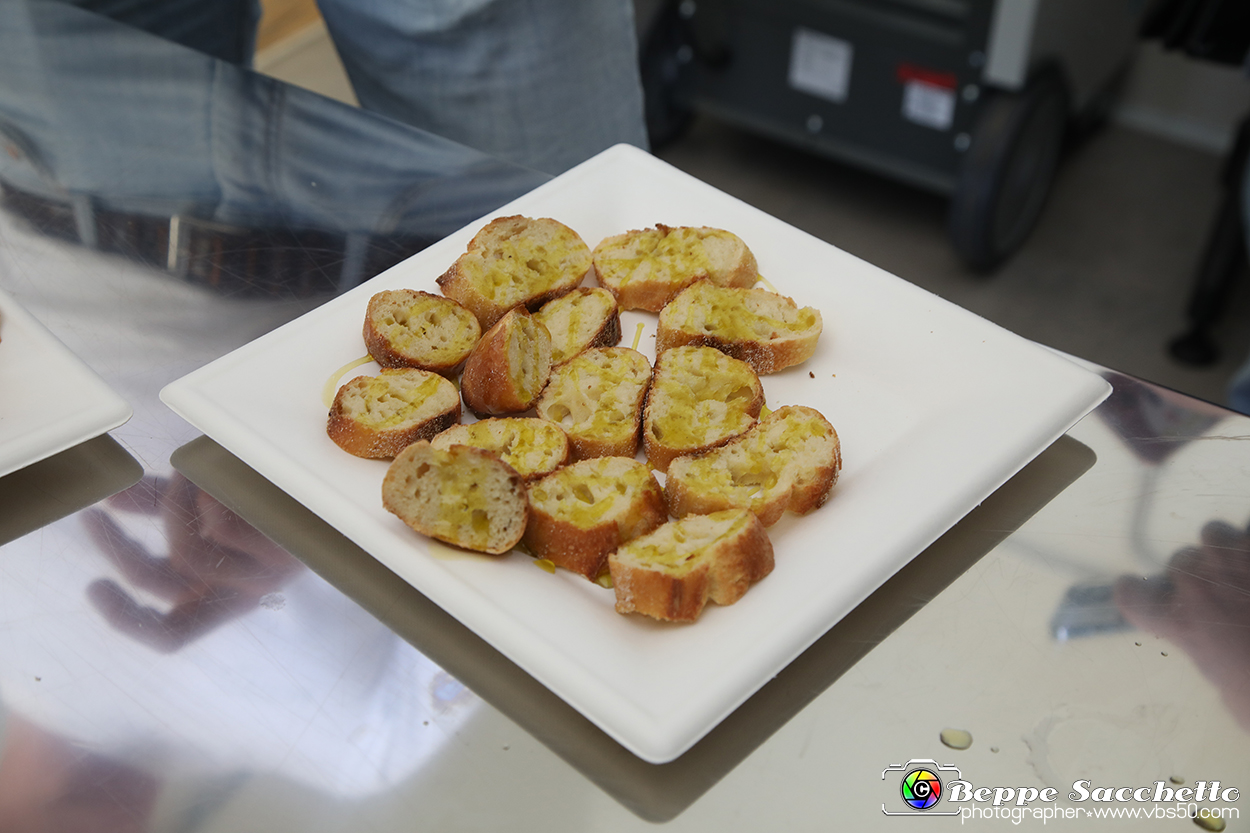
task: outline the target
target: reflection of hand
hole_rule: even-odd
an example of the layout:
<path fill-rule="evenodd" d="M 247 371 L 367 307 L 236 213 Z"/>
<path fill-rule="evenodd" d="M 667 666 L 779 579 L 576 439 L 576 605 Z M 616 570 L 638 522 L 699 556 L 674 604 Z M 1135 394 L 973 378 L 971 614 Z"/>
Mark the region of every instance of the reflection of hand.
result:
<path fill-rule="evenodd" d="M 106 513 L 93 509 L 85 518 L 95 543 L 133 585 L 149 592 L 171 604 L 167 612 L 141 605 L 113 580 L 99 579 L 88 588 L 88 597 L 115 628 L 165 653 L 174 651 L 228 620 L 253 608 L 261 597 L 279 588 L 301 564 L 228 509 L 181 476 L 171 480 L 149 478 L 109 500 L 119 510 L 163 515 L 168 557 L 154 556 Z"/>
<path fill-rule="evenodd" d="M 1145 578 L 1122 577 L 1115 585 L 1115 601 L 1130 623 L 1173 642 L 1186 651 L 1201 671 L 1219 688 L 1230 710 L 1245 729 L 1250 730 L 1250 533 L 1219 521 L 1207 524 L 1201 532 L 1201 546 L 1183 549 L 1172 558 L 1165 576 Z"/>

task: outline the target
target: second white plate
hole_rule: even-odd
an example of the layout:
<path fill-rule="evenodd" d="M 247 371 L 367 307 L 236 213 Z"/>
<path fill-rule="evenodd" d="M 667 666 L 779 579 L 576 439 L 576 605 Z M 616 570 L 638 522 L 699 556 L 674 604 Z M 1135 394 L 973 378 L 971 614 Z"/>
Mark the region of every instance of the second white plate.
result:
<path fill-rule="evenodd" d="M 125 424 L 132 414 L 130 405 L 13 298 L 0 291 L 0 477 Z"/>

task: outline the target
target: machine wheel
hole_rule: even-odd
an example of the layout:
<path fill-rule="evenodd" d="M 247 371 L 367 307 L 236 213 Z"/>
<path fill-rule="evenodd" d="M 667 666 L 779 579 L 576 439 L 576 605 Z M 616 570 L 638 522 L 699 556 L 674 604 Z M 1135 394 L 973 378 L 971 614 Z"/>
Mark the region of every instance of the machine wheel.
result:
<path fill-rule="evenodd" d="M 692 60 L 695 50 L 686 24 L 679 10 L 679 2 L 664 2 L 641 38 L 640 51 L 640 72 L 644 97 L 644 111 L 647 131 L 652 149 L 658 149 L 680 137 L 687 130 L 695 113 L 690 105 L 682 101 L 679 91 L 679 79 L 684 65 Z"/>
<path fill-rule="evenodd" d="M 1017 250 L 1030 233 L 1040 215 L 1057 169 L 1069 120 L 1068 96 L 1065 84 L 1057 72 L 1045 72 L 1038 75 L 1021 93 L 996 92 L 987 100 L 978 117 L 953 196 L 949 216 L 949 232 L 955 250 L 970 267 L 978 271 L 991 271 Z"/>

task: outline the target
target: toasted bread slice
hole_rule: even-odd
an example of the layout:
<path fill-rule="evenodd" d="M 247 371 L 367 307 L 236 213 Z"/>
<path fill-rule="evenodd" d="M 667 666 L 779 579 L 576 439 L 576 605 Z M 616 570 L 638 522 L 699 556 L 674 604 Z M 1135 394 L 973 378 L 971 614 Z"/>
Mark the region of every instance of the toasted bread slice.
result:
<path fill-rule="evenodd" d="M 675 457 L 708 450 L 744 433 L 755 425 L 765 401 L 763 388 L 757 375 L 750 365 L 709 347 L 692 346 L 672 349 L 662 354 L 655 367 L 644 413 L 643 442 L 648 461 L 654 469 L 664 472 Z"/>
<path fill-rule="evenodd" d="M 548 302 L 535 314 L 535 318 L 547 328 L 552 338 L 553 365 L 559 366 L 588 348 L 616 346 L 621 338 L 619 309 L 611 293 L 600 287 L 578 287 L 570 292 Z"/>
<path fill-rule="evenodd" d="M 476 344 L 466 360 L 461 380 L 461 392 L 465 403 L 478 417 L 521 413 L 534 406 L 549 379 L 551 370 L 551 339 L 545 327 L 539 323 L 523 308 L 516 308 L 507 313 Z"/>
<path fill-rule="evenodd" d="M 751 364 L 761 376 L 804 362 L 814 354 L 823 325 L 819 311 L 810 307 L 801 308 L 790 298 L 762 289 L 725 288 L 703 280 L 683 291 L 660 312 L 656 340 L 657 355 L 674 347 L 693 344 L 710 346 Z"/>
<path fill-rule="evenodd" d="M 721 605 L 733 604 L 743 596 L 752 584 L 768 575 L 774 567 L 774 550 L 763 525 L 751 511 L 739 508 L 706 515 L 693 515 L 666 523 L 650 533 L 625 543 L 609 556 L 608 565 L 616 598 L 616 610 L 622 614 L 636 612 L 665 621 L 694 622 L 709 600 Z"/>
<path fill-rule="evenodd" d="M 469 424 L 453 425 L 433 438 L 430 443 L 437 449 L 445 450 L 455 444 L 471 446 L 495 453 L 528 481 L 549 474 L 567 463 L 570 456 L 569 442 L 562 429 L 553 423 L 537 418 L 504 417 L 487 419 Z"/>
<path fill-rule="evenodd" d="M 835 430 L 817 410 L 803 406 L 785 406 L 766 416 L 752 430 L 720 447 L 699 455 L 676 458 L 669 467 L 666 479 L 666 497 L 671 515 L 707 514 L 733 507 L 747 508 L 754 512 L 765 526 L 773 526 L 787 510 L 801 515 L 816 510 L 828 500 L 841 468 L 840 443 Z"/>
<path fill-rule="evenodd" d="M 378 292 L 369 300 L 363 330 L 363 337 L 369 354 L 382 367 L 416 367 L 451 376 L 460 369 L 481 334 L 481 329 L 476 317 L 456 301 L 442 296 L 410 289 L 398 289 Z"/>
<path fill-rule="evenodd" d="M 662 489 L 649 469 L 638 461 L 623 457 L 602 457 L 573 463 L 529 485 L 530 519 L 524 537 L 525 546 L 535 555 L 593 581 L 605 571 L 608 555 L 623 543 L 653 530 L 667 519 Z"/>
<path fill-rule="evenodd" d="M 519 305 L 534 310 L 550 299 L 566 293 L 581 283 L 591 268 L 590 249 L 577 233 L 563 224 L 548 218 L 533 219 L 517 215 L 494 219 L 475 235 L 465 251 L 437 281 L 444 295 L 456 300 L 475 314 L 483 330 L 487 330 L 509 310 Z"/>
<path fill-rule="evenodd" d="M 569 437 L 574 460 L 607 456 L 632 457 L 638 450 L 642 408 L 652 376 L 650 363 L 644 355 L 630 348 L 608 347 L 588 350 L 556 369 L 536 408 L 538 416 L 559 425 Z"/>
<path fill-rule="evenodd" d="M 381 485 L 383 506 L 420 533 L 463 548 L 494 554 L 507 552 L 520 541 L 528 521 L 528 498 L 521 476 L 493 453 L 467 446 L 454 445 L 445 450 L 433 448 L 428 441 L 420 441 L 405 448 L 390 465 Z"/>
<path fill-rule="evenodd" d="M 754 255 L 740 238 L 728 231 L 706 227 L 672 227 L 658 225 L 653 229 L 635 230 L 606 238 L 595 247 L 592 257 L 597 282 L 613 292 L 622 310 L 639 309 L 657 312 L 680 291 L 698 280 L 707 279 L 719 286 L 753 287 L 758 277 L 758 268 Z"/>
<path fill-rule="evenodd" d="M 460 398 L 453 383 L 436 373 L 414 368 L 382 369 L 378 376 L 357 376 L 340 387 L 330 408 L 327 423 L 327 433 L 341 448 L 356 456 L 374 459 L 392 458 L 411 443 L 431 437 L 459 421 L 461 414 Z"/>

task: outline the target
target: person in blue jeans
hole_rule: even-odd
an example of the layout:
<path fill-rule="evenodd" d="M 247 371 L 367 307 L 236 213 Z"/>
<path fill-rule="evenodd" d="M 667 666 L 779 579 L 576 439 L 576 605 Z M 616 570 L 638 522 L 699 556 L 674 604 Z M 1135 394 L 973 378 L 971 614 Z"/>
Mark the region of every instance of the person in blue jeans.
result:
<path fill-rule="evenodd" d="M 543 23 L 548 13 L 511 21 L 526 5 L 515 0 L 478 0 L 456 6 L 430 3 L 406 25 L 430 30 L 428 48 L 408 39 L 387 64 L 385 45 L 365 50 L 367 26 L 357 29 L 363 65 L 387 65 L 361 86 L 362 98 L 422 116 L 426 130 L 290 86 L 245 69 L 255 22 L 243 2 L 186 3 L 182 0 L 76 3 L 59 0 L 11 0 L 0 5 L 0 207 L 38 230 L 103 251 L 121 253 L 205 285 L 225 275 L 218 292 L 278 294 L 343 291 L 619 141 L 646 144 L 627 7 L 617 18 L 615 49 L 593 39 L 594 25 L 577 37 L 567 29 L 617 1 L 570 4 L 553 0 L 543 8 L 564 9 L 563 20 Z M 92 12 L 112 4 L 126 12 L 113 17 Z M 363 0 L 349 14 L 363 16 L 373 5 Z M 601 48 L 607 57 L 599 64 L 587 53 Z M 162 11 L 155 21 L 138 12 Z M 185 5 L 186 16 L 168 13 Z"/>
<path fill-rule="evenodd" d="M 414 126 L 504 160 L 556 175 L 617 142 L 647 147 L 632 0 L 316 0 L 359 101 L 364 108 Z M 260 12 L 257 0 L 71 0 L 74 4 L 241 65 L 250 64 Z"/>

